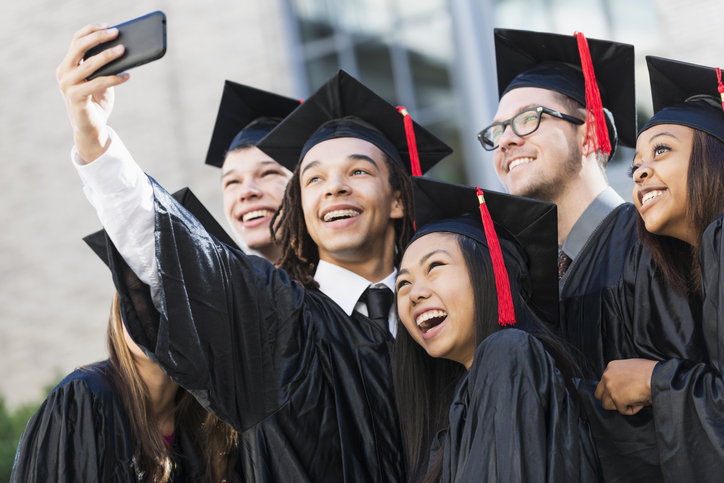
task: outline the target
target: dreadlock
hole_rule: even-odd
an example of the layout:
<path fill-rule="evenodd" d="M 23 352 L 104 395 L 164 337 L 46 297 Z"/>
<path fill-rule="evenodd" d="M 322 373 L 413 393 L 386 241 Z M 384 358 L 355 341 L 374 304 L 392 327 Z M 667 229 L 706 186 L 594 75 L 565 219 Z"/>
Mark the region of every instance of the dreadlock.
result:
<path fill-rule="evenodd" d="M 291 278 L 307 288 L 319 288 L 318 284 L 313 278 L 319 259 L 318 247 L 311 238 L 307 230 L 301 200 L 300 162 L 296 168 L 287 186 L 281 206 L 274 215 L 270 224 L 271 240 L 282 247 L 282 255 L 276 266 L 285 270 Z M 414 234 L 412 214 L 412 194 L 410 177 L 399 163 L 380 150 L 389 172 L 389 183 L 393 193 L 399 190 L 404 211 L 404 217 L 395 220 L 395 266 L 399 266 L 405 248 Z"/>

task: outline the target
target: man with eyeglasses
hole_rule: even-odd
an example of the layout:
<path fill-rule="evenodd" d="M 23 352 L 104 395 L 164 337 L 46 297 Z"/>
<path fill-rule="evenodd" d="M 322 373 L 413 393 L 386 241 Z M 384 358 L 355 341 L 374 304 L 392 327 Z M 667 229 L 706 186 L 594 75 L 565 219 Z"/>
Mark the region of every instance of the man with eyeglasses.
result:
<path fill-rule="evenodd" d="M 558 210 L 560 329 L 586 356 L 598 376 L 605 368 L 600 322 L 600 292 L 618 283 L 626 255 L 636 241 L 633 205 L 625 202 L 608 184 L 605 168 L 619 141 L 628 146 L 635 145 L 636 123 L 633 46 L 575 36 L 502 29 L 495 29 L 495 40 L 500 102 L 493 122 L 478 134 L 482 147 L 494 153 L 495 169 L 508 193 L 556 203 Z M 582 70 L 582 63 L 594 77 L 587 79 Z"/>
<path fill-rule="evenodd" d="M 602 409 L 594 394 L 598 381 L 610 360 L 641 357 L 640 349 L 631 338 L 631 328 L 649 322 L 619 307 L 620 294 L 629 290 L 650 290 L 639 281 L 638 273 L 655 270 L 647 253 L 636 247 L 636 211 L 633 204 L 625 202 L 608 184 L 605 170 L 618 142 L 631 147 L 635 146 L 636 124 L 634 77 L 634 50 L 632 45 L 592 39 L 588 42 L 581 34 L 567 35 L 495 29 L 495 41 L 500 102 L 493 122 L 478 134 L 482 147 L 493 152 L 496 171 L 506 190 L 512 194 L 556 203 L 558 209 L 559 273 L 560 312 L 558 329 L 585 357 L 592 379 L 581 381 L 578 387 L 597 446 L 605 481 L 662 481 L 651 406 L 632 416 L 625 416 Z M 666 316 L 674 319 L 690 315 L 688 300 L 668 287 L 658 287 L 650 292 L 651 303 L 657 303 L 655 294 L 664 294 L 668 303 Z M 631 273 L 623 274 L 624 267 L 636 267 Z"/>

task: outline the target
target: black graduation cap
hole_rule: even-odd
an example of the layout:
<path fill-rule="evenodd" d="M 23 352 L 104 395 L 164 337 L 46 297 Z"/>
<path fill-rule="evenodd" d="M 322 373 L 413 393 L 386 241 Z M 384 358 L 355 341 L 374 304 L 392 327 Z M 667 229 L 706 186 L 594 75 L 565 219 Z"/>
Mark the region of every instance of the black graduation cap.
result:
<path fill-rule="evenodd" d="M 495 228 L 508 270 L 518 271 L 520 290 L 528 294 L 529 299 L 545 320 L 557 324 L 558 318 L 557 240 L 557 209 L 555 204 L 486 190 L 484 196 L 486 205 Z M 481 214 L 480 204 L 476 188 L 413 176 L 413 193 L 416 233 L 412 240 L 433 232 L 449 232 L 461 234 L 471 238 L 490 248 Z M 528 277 L 519 277 L 526 272 Z"/>
<path fill-rule="evenodd" d="M 189 188 L 184 188 L 171 195 L 194 216 L 204 227 L 211 235 L 221 242 L 234 248 L 238 249 L 238 246 L 198 199 Z M 106 265 L 109 265 L 109 261 L 106 242 L 106 231 L 102 229 L 83 238 L 86 243 Z"/>
<path fill-rule="evenodd" d="M 300 101 L 226 80 L 215 125 L 205 163 L 217 167 L 222 167 L 227 152 L 233 149 L 248 146 L 254 146 L 296 108 L 300 105 Z"/>
<path fill-rule="evenodd" d="M 260 142 L 256 146 L 292 172 L 310 148 L 323 141 L 336 138 L 351 137 L 365 140 L 375 145 L 388 155 L 402 164 L 411 173 L 411 156 L 415 158 L 414 147 L 408 148 L 407 124 L 414 133 L 421 169 L 423 173 L 452 152 L 452 149 L 407 116 L 341 69 Z"/>
<path fill-rule="evenodd" d="M 506 29 L 494 29 L 499 94 L 500 98 L 510 90 L 521 87 L 540 87 L 561 93 L 590 108 L 586 100 L 586 86 L 577 36 Z M 634 45 L 602 40 L 587 39 L 593 69 L 599 90 L 602 106 L 613 115 L 615 125 L 607 119 L 608 132 L 613 154 L 616 144 L 616 137 L 624 146 L 635 147 L 636 137 L 636 111 L 634 65 Z"/>
<path fill-rule="evenodd" d="M 720 82 L 715 68 L 698 65 L 651 56 L 646 57 L 650 78 L 653 104 L 655 115 L 646 123 L 641 132 L 659 124 L 678 124 L 708 133 L 724 143 L 724 112 L 723 99 L 719 90 Z"/>

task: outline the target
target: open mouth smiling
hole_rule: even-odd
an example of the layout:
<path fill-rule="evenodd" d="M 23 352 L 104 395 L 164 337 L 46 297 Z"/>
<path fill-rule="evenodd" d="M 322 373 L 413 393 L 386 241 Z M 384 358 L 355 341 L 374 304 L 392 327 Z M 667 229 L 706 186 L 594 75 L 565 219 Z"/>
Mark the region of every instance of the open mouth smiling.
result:
<path fill-rule="evenodd" d="M 252 211 L 246 213 L 241 216 L 241 220 L 243 223 L 261 218 L 273 216 L 274 215 L 274 211 L 267 209 L 261 209 Z"/>
<path fill-rule="evenodd" d="M 511 162 L 508 165 L 508 172 L 512 171 L 515 168 L 521 165 L 526 164 L 533 162 L 536 158 L 528 157 L 522 157 L 515 159 Z"/>
<path fill-rule="evenodd" d="M 332 222 L 352 218 L 359 216 L 362 212 L 352 209 L 343 209 L 339 210 L 334 210 L 324 214 L 322 218 L 324 222 Z"/>
<path fill-rule="evenodd" d="M 415 320 L 416 324 L 423 334 L 425 334 L 432 329 L 440 324 L 446 319 L 448 314 L 444 310 L 432 309 L 434 310 L 429 310 L 419 315 Z"/>
<path fill-rule="evenodd" d="M 666 190 L 664 189 L 656 189 L 649 191 L 642 196 L 641 200 L 642 206 L 645 206 L 646 204 L 664 194 Z"/>

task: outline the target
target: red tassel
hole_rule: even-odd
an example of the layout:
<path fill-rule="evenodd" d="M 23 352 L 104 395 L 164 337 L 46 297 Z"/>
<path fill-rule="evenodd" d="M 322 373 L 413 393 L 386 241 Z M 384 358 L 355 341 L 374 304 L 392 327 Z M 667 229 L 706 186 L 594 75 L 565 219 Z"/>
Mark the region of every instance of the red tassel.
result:
<path fill-rule="evenodd" d="M 577 37 L 579 53 L 581 61 L 585 82 L 585 90 L 587 117 L 587 136 L 589 148 L 593 140 L 591 133 L 593 129 L 599 146 L 593 145 L 594 149 L 600 149 L 603 153 L 607 155 L 611 153 L 611 146 L 606 125 L 599 88 L 597 84 L 587 40 L 583 33 L 579 32 L 575 32 L 573 36 Z"/>
<path fill-rule="evenodd" d="M 406 108 L 400 106 L 396 108 L 403 116 L 406 135 L 409 153 L 410 154 L 411 170 L 413 176 L 422 176 L 415 135 L 413 123 L 411 117 L 406 109 Z"/>
<path fill-rule="evenodd" d="M 722 78 L 721 69 L 717 67 L 716 70 L 717 77 L 718 83 L 718 91 L 720 94 L 722 101 L 722 107 L 724 111 L 724 85 L 722 82 Z"/>
<path fill-rule="evenodd" d="M 509 280 L 498 238 L 494 228 L 493 222 L 485 202 L 483 191 L 477 186 L 477 194 L 480 205 L 480 211 L 492 261 L 498 297 L 498 314 L 499 318 L 498 322 L 500 326 L 514 325 L 516 322 Z"/>

